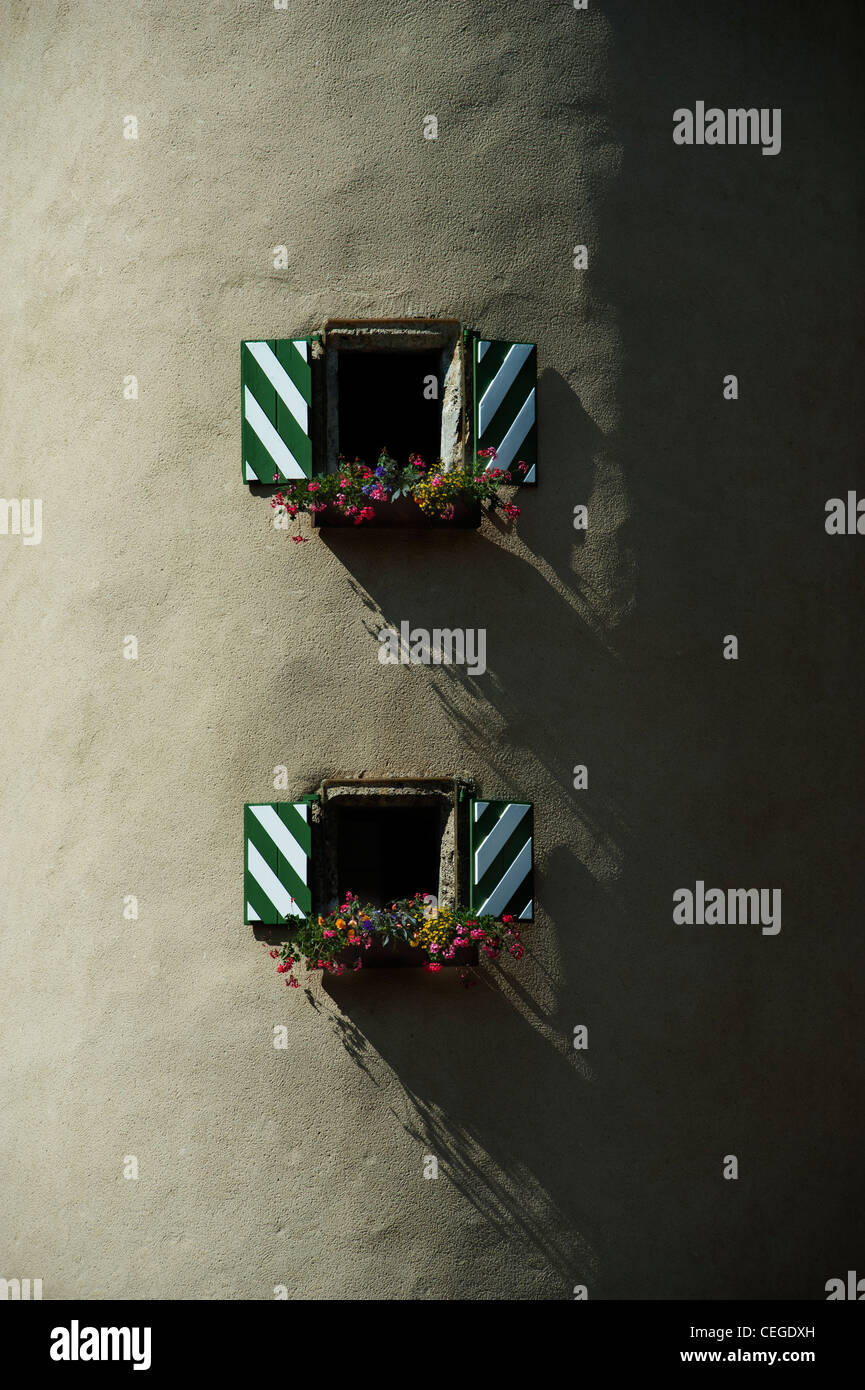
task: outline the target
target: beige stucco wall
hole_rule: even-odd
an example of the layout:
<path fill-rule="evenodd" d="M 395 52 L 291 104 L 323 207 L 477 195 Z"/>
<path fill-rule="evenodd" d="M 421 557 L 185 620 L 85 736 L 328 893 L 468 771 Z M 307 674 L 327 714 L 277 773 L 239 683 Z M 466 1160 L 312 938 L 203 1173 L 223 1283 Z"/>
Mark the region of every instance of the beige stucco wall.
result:
<path fill-rule="evenodd" d="M 801 129 L 798 159 L 728 151 L 720 189 L 690 152 L 675 166 L 669 115 L 711 71 L 711 38 L 693 18 L 683 37 L 663 5 L 651 30 L 620 6 L 476 0 L 469 6 L 321 1 L 279 12 L 263 0 L 219 0 L 205 6 L 41 1 L 3 16 L 8 116 L 2 132 L 9 213 L 0 244 L 4 283 L 0 493 L 44 500 L 42 544 L 3 536 L 3 1114 L 0 1275 L 43 1278 L 45 1298 L 270 1298 L 275 1284 L 309 1298 L 568 1298 L 577 1282 L 599 1297 L 819 1296 L 818 1279 L 854 1266 L 831 1195 L 822 1227 L 790 1225 L 812 1182 L 843 1195 L 842 1101 L 822 1084 L 834 1029 L 821 1027 L 819 1064 L 795 1025 L 811 987 L 840 1026 L 844 941 L 829 934 L 813 976 L 813 904 L 835 924 L 850 900 L 826 864 L 823 896 L 797 867 L 811 821 L 802 786 L 820 787 L 843 842 L 845 787 L 820 781 L 833 756 L 793 777 L 796 737 L 833 689 L 822 609 L 800 602 L 816 583 L 843 585 L 845 559 L 820 547 L 822 502 L 848 475 L 808 476 L 793 380 L 807 365 L 793 342 L 784 376 L 766 348 L 799 315 L 824 333 L 816 290 L 779 309 L 772 278 L 799 268 L 781 213 L 805 174 L 818 186 L 799 214 L 816 239 L 834 217 L 840 285 L 850 224 L 815 136 Z M 539 342 L 540 482 L 515 530 L 415 536 L 350 533 L 292 546 L 240 483 L 238 342 L 310 331 L 330 315 L 452 315 L 489 333 Z M 540 913 L 521 969 L 489 970 L 478 990 L 408 971 L 286 991 L 241 916 L 241 805 L 271 798 L 278 764 L 299 795 L 329 774 L 474 774 L 488 793 L 536 802 Z M 695 878 L 785 885 L 789 925 L 779 939 L 683 937 L 670 926 L 670 893 Z M 488 674 L 380 666 L 375 632 L 406 618 L 416 625 L 487 628 Z M 795 27 L 764 91 L 731 96 L 776 106 L 821 77 L 820 60 Z M 810 704 L 780 732 L 764 691 L 799 685 L 811 671 Z M 719 377 L 737 367 L 765 390 L 722 418 Z M 721 79 L 731 82 L 744 38 L 717 21 Z M 736 631 L 759 667 L 731 670 L 719 657 L 722 634 Z M 790 525 L 814 542 L 804 577 L 789 557 Z M 750 1156 L 737 1191 L 718 1176 L 725 1152 Z M 769 531 L 735 529 L 762 500 Z M 818 1109 L 817 1140 L 784 1145 Z M 575 504 L 591 507 L 586 539 L 570 526 Z M 746 301 L 763 324 L 746 339 L 739 316 Z M 572 269 L 574 243 L 590 246 L 590 273 Z M 572 790 L 574 763 L 589 765 L 589 792 Z M 423 1180 L 423 1155 L 439 1157 L 439 1181 Z M 422 139 L 424 115 L 438 115 L 439 140 Z M 578 1023 L 590 1028 L 588 1052 L 570 1046 Z M 124 375 L 137 375 L 140 399 L 123 400 Z M 123 1180 L 124 1155 L 138 1157 L 139 1180 Z M 139 898 L 139 920 L 123 919 L 124 895 Z M 138 141 L 121 138 L 127 114 L 139 118 Z M 273 270 L 272 248 L 285 244 L 289 269 Z M 271 1044 L 276 1024 L 290 1029 L 286 1052 Z M 127 634 L 139 639 L 138 661 L 122 657 Z"/>

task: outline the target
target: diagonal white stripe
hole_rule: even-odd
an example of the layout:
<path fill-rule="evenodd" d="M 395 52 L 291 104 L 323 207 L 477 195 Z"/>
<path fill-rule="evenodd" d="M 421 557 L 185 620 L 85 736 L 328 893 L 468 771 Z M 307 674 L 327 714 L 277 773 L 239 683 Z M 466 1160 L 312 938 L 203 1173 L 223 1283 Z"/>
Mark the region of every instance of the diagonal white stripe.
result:
<path fill-rule="evenodd" d="M 293 915 L 291 896 L 251 841 L 247 839 L 247 864 L 248 870 L 268 899 L 281 915 Z"/>
<path fill-rule="evenodd" d="M 259 921 L 261 920 L 258 915 L 249 903 L 247 901 L 247 916 L 250 922 L 253 921 Z"/>
<path fill-rule="evenodd" d="M 479 820 L 482 814 L 486 809 L 489 803 L 485 801 L 474 801 L 474 818 L 476 822 Z"/>
<path fill-rule="evenodd" d="M 306 475 L 255 399 L 248 387 L 245 387 L 245 417 L 263 445 L 273 459 L 276 466 L 285 477 L 306 477 Z"/>
<path fill-rule="evenodd" d="M 531 838 L 529 838 L 489 896 L 477 911 L 481 913 L 490 913 L 496 915 L 502 912 L 530 871 L 532 860 Z"/>
<path fill-rule="evenodd" d="M 271 805 L 250 805 L 250 810 L 276 845 L 278 850 L 289 862 L 302 882 L 306 884 L 308 880 L 308 859 L 304 851 L 291 834 L 288 828 Z M 303 803 L 296 803 L 295 808 L 304 819 L 308 820 L 308 807 Z"/>
<path fill-rule="evenodd" d="M 496 823 L 475 852 L 475 882 L 479 883 L 487 869 L 513 832 L 530 810 L 528 804 L 510 803 Z"/>
<path fill-rule="evenodd" d="M 533 913 L 533 901 L 530 899 L 525 909 L 520 914 L 519 920 L 531 920 Z"/>
<path fill-rule="evenodd" d="M 245 480 L 249 482 L 254 481 L 259 481 L 250 464 L 246 461 L 244 461 L 245 475 Z"/>
<path fill-rule="evenodd" d="M 533 349 L 533 344 L 514 344 L 509 350 L 501 366 L 481 398 L 478 411 L 478 429 L 480 436 L 485 433 L 492 419 L 517 376 L 520 369 L 530 355 Z"/>
<path fill-rule="evenodd" d="M 491 344 L 489 341 L 482 340 L 478 340 L 477 345 L 477 360 L 481 361 L 485 355 Z"/>
<path fill-rule="evenodd" d="M 535 421 L 535 387 L 530 393 L 503 439 L 496 448 L 497 457 L 488 463 L 487 468 L 495 467 L 505 470 L 509 467 Z M 523 479 L 517 478 L 513 481 L 530 481 L 529 474 Z M 533 466 L 531 472 L 535 472 Z"/>
<path fill-rule="evenodd" d="M 306 339 L 301 339 L 299 340 L 292 340 L 295 347 L 305 362 L 308 361 L 309 345 Z"/>
<path fill-rule="evenodd" d="M 247 342 L 246 346 L 257 363 L 293 416 L 304 433 L 308 435 L 308 407 L 300 392 L 272 350 L 266 342 Z"/>

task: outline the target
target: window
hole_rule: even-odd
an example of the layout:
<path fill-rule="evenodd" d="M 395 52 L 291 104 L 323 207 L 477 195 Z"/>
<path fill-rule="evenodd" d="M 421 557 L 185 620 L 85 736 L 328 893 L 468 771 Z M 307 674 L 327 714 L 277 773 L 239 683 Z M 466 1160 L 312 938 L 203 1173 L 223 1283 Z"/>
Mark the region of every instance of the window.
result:
<path fill-rule="evenodd" d="M 438 896 L 442 832 L 442 815 L 436 806 L 409 801 L 398 805 L 364 807 L 343 805 L 336 808 L 337 872 L 337 897 L 343 901 L 349 891 L 371 906 L 384 907 L 395 900 L 411 897 L 420 892 Z"/>
<path fill-rule="evenodd" d="M 533 343 L 490 338 L 461 326 L 456 319 L 407 319 L 403 320 L 329 320 L 321 331 L 303 337 L 244 341 L 241 345 L 241 422 L 243 478 L 246 483 L 267 485 L 335 470 L 340 454 L 374 465 L 383 446 L 402 463 L 415 451 L 447 471 L 478 460 L 478 450 L 496 449 L 496 466 L 512 471 L 514 483 L 536 483 L 537 443 L 536 418 L 537 349 Z M 478 466 L 493 466 L 487 457 Z"/>
<path fill-rule="evenodd" d="M 318 900 L 332 911 L 350 891 L 377 907 L 422 891 L 442 900 L 454 898 L 458 879 L 456 859 L 464 811 L 459 802 L 459 785 L 453 778 L 434 779 L 387 779 L 381 780 L 325 779 L 319 792 L 321 847 L 316 886 Z M 466 847 L 467 823 L 462 828 Z"/>
<path fill-rule="evenodd" d="M 438 387 L 440 365 L 438 352 L 421 351 L 410 353 L 340 351 L 337 355 L 337 430 L 338 452 L 350 460 L 359 458 L 372 466 L 384 451 L 401 464 L 407 464 L 412 454 L 419 454 L 428 462 L 437 462 L 441 452 L 441 404 Z"/>
<path fill-rule="evenodd" d="M 365 905 L 387 907 L 392 901 L 427 892 L 442 905 L 460 903 L 479 915 L 531 920 L 534 916 L 534 810 L 531 802 L 481 799 L 473 782 L 445 778 L 325 779 L 317 792 L 298 801 L 246 805 L 244 809 L 244 919 L 249 925 L 290 926 L 293 919 L 334 911 L 351 890 Z"/>
<path fill-rule="evenodd" d="M 374 465 L 384 447 L 399 463 L 407 463 L 411 453 L 419 453 L 428 462 L 441 461 L 446 471 L 462 464 L 467 440 L 463 398 L 464 369 L 461 332 L 456 321 L 419 321 L 369 322 L 341 321 L 326 324 L 325 341 L 327 393 L 327 470 L 335 470 L 339 455 Z"/>

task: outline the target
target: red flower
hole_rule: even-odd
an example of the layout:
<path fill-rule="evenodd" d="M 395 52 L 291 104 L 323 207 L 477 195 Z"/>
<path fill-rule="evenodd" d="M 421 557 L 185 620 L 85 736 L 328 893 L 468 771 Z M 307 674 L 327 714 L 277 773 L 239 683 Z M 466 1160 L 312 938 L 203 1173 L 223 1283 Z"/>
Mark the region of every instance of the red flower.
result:
<path fill-rule="evenodd" d="M 502 916 L 502 921 L 505 923 L 509 923 L 514 920 L 513 916 L 506 914 Z"/>
<path fill-rule="evenodd" d="M 442 970 L 443 967 L 440 963 L 430 962 L 423 968 L 432 974 Z"/>

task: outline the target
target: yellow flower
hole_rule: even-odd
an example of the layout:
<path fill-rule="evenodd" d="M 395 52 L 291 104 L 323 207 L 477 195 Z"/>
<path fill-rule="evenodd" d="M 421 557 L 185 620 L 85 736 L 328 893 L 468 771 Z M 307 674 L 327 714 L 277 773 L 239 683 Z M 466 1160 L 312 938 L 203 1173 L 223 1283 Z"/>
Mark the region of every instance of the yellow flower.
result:
<path fill-rule="evenodd" d="M 343 918 L 338 918 L 335 923 L 336 929 L 340 930 L 344 930 L 346 927 L 346 923 Z"/>

